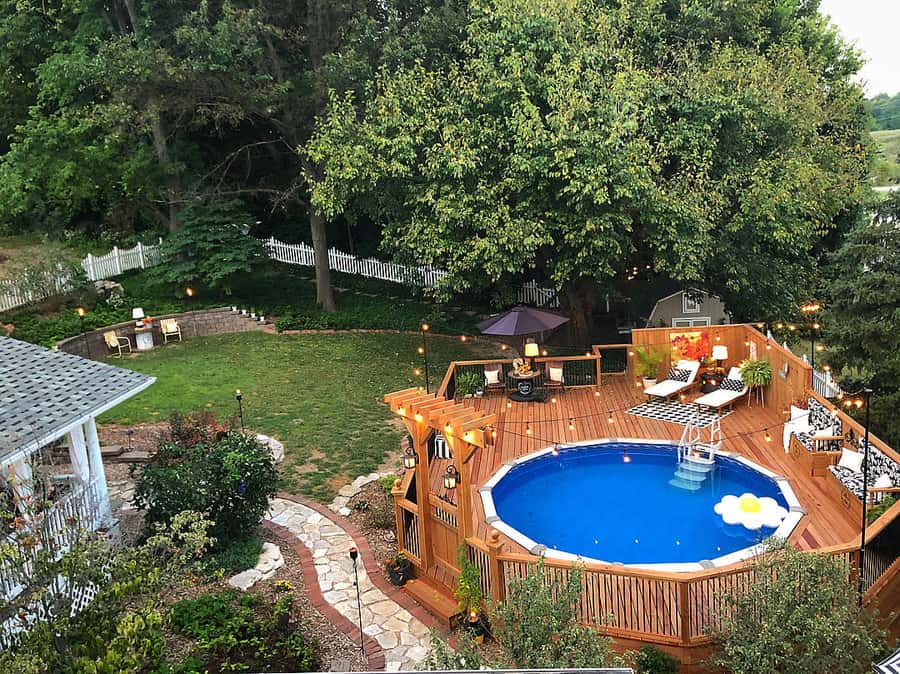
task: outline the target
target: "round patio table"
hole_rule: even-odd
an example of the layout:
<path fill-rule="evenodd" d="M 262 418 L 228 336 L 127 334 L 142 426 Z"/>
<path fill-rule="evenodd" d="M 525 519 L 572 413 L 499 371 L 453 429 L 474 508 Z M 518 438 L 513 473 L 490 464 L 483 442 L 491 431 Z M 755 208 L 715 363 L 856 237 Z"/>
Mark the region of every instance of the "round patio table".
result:
<path fill-rule="evenodd" d="M 518 373 L 510 371 L 507 376 L 515 382 L 515 391 L 508 397 L 512 400 L 518 402 L 531 402 L 538 401 L 543 402 L 546 397 L 546 393 L 535 384 L 535 380 L 541 375 L 540 371 L 533 371 L 526 373 Z"/>

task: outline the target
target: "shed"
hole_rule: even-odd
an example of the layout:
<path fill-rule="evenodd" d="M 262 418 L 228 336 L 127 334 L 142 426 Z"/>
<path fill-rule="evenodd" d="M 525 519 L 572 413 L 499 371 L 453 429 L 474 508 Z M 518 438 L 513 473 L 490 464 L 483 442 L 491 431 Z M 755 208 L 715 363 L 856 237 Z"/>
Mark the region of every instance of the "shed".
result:
<path fill-rule="evenodd" d="M 716 296 L 696 289 L 683 289 L 657 300 L 647 322 L 646 328 L 663 327 L 682 327 L 687 328 L 726 324 L 730 322 L 730 316 L 722 300 Z"/>

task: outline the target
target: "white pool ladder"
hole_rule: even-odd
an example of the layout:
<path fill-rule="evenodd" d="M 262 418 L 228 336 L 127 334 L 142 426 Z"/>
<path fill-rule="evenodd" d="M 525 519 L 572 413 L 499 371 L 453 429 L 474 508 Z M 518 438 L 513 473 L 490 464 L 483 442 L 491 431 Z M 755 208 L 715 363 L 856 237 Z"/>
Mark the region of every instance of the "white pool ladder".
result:
<path fill-rule="evenodd" d="M 699 425 L 699 408 L 685 427 L 677 451 L 677 461 L 678 465 L 672 480 L 668 483 L 673 486 L 690 491 L 696 491 L 700 489 L 715 468 L 715 460 L 716 452 L 721 449 L 721 428 L 719 416 L 714 417 L 709 427 L 709 436 L 708 441 L 703 441 L 703 430 Z"/>

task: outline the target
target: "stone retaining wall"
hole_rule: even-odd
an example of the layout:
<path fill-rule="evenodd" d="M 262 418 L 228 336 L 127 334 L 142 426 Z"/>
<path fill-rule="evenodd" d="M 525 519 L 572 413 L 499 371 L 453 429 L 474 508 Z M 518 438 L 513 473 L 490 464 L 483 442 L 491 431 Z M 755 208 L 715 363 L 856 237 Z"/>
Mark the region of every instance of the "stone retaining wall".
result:
<path fill-rule="evenodd" d="M 184 341 L 195 337 L 216 334 L 264 330 L 267 325 L 238 313 L 233 313 L 229 307 L 222 307 L 175 314 L 153 316 L 152 330 L 155 349 L 164 344 L 160 326 L 160 319 L 174 318 L 178 320 Z M 129 338 L 133 350 L 136 350 L 135 337 L 135 320 L 108 326 L 68 338 L 57 343 L 57 349 L 86 358 L 98 359 L 112 353 L 105 344 L 103 334 L 110 330 L 115 330 L 119 336 Z"/>

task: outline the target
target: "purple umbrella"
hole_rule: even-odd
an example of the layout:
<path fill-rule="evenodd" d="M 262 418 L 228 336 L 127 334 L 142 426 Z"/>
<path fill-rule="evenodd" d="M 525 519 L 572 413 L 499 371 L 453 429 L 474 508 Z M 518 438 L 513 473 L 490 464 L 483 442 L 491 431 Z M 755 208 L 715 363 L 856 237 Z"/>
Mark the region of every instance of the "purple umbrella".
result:
<path fill-rule="evenodd" d="M 554 329 L 569 321 L 569 318 L 550 311 L 519 305 L 503 313 L 492 317 L 478 324 L 479 330 L 484 334 L 503 336 L 523 336 L 541 333 Z"/>

